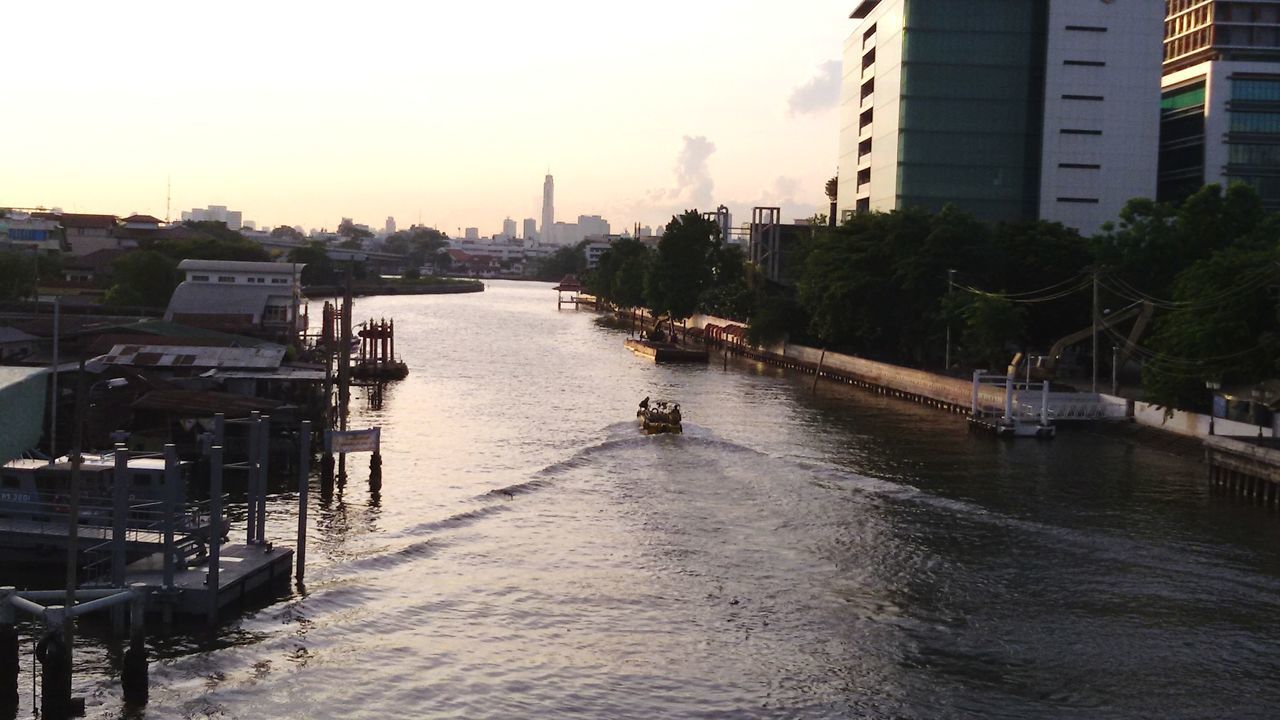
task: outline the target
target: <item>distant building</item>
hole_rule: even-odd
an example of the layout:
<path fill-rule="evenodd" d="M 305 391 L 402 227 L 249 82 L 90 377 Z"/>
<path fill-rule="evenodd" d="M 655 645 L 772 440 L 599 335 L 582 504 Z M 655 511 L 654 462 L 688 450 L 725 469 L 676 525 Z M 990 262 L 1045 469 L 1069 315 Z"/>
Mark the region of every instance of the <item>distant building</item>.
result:
<path fill-rule="evenodd" d="M 537 223 L 535 219 L 531 218 L 527 218 L 523 220 L 522 234 L 521 238 L 527 241 L 531 241 L 536 240 L 537 234 Z"/>
<path fill-rule="evenodd" d="M 384 227 L 384 232 L 388 235 L 394 234 L 396 231 L 396 222 L 393 216 L 387 216 Z"/>
<path fill-rule="evenodd" d="M 301 274 L 304 264 L 283 263 L 195 260 L 183 260 L 177 268 L 185 274 L 185 279 L 174 291 L 164 317 L 168 321 L 209 329 L 272 338 L 287 338 L 302 329 L 298 312 L 301 302 Z"/>
<path fill-rule="evenodd" d="M 1280 211 L 1280 3 L 1259 1 L 1167 0 L 1166 6 L 1161 116 L 1161 135 L 1158 200 L 1176 202 L 1184 199 L 1206 184 L 1248 183 L 1258 191 L 1267 210 Z"/>
<path fill-rule="evenodd" d="M 1059 221 L 1088 235 L 1116 216 L 1128 199 L 1155 194 L 1159 128 L 1154 109 L 1159 91 L 1162 6 L 1155 2 L 1091 2 L 1064 0 L 862 0 L 851 15 L 858 23 L 845 45 L 841 114 L 838 209 L 843 218 L 857 212 L 917 207 L 935 211 L 950 203 L 988 221 L 1042 218 Z"/>
<path fill-rule="evenodd" d="M 502 234 L 505 240 L 513 239 L 517 237 L 517 225 L 516 221 L 509 217 L 503 221 L 503 227 Z"/>
<path fill-rule="evenodd" d="M 605 236 L 610 234 L 610 224 L 599 215 L 586 216 L 581 214 L 578 218 L 578 229 L 584 237 L 595 236 Z"/>
<path fill-rule="evenodd" d="M 190 211 L 183 211 L 180 218 L 184 222 L 190 221 L 199 222 L 221 222 L 226 224 L 227 228 L 234 231 L 239 231 L 242 226 L 242 211 L 231 211 L 225 206 L 211 205 L 203 209 L 197 208 Z"/>
<path fill-rule="evenodd" d="M 469 227 L 464 229 L 464 236 L 466 240 L 471 241 L 477 241 L 479 238 L 479 229 L 475 227 Z"/>
<path fill-rule="evenodd" d="M 66 213 L 53 211 L 32 213 L 32 217 L 37 217 L 56 221 L 63 229 L 69 254 L 75 256 L 84 256 L 105 249 L 116 249 L 124 245 L 113 235 L 120 221 L 114 215 Z"/>
<path fill-rule="evenodd" d="M 554 181 L 552 175 L 547 174 L 544 181 L 541 231 L 538 242 L 557 243 L 554 230 L 555 221 L 554 204 Z"/>
<path fill-rule="evenodd" d="M 618 240 L 622 236 L 613 236 L 607 235 L 594 235 L 586 237 L 587 243 L 584 249 L 588 269 L 592 269 L 596 268 L 602 255 L 609 249 L 614 241 Z"/>
<path fill-rule="evenodd" d="M 49 254 L 57 254 L 62 250 L 58 231 L 59 225 L 57 221 L 20 213 L 0 215 L 0 249 Z"/>

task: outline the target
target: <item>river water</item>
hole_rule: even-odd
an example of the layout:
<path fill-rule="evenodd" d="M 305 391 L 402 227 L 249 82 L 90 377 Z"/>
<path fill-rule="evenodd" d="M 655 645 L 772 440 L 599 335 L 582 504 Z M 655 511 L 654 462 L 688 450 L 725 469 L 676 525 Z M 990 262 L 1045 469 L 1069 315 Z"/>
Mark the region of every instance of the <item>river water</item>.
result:
<path fill-rule="evenodd" d="M 387 390 L 382 410 L 369 410 L 355 391 L 352 427 L 383 427 L 385 480 L 380 496 L 370 495 L 363 458 L 337 497 L 323 505 L 315 486 L 306 588 L 227 626 L 213 643 L 194 636 L 157 640 L 148 718 L 438 717 L 443 718 L 1129 718 L 1275 717 L 1280 706 L 1280 518 L 1208 495 L 1199 463 L 1080 430 L 1067 430 L 1052 442 L 1007 442 L 969 431 L 958 417 L 826 382 L 811 394 L 812 379 L 745 362 L 697 367 L 654 365 L 623 350 L 621 333 L 590 312 L 559 311 L 546 284 L 494 282 L 484 294 L 358 299 L 354 319 L 394 317 L 410 377 Z M 112 650 L 85 639 L 76 690 L 89 697 L 91 717 L 119 717 L 119 685 L 109 680 Z M 640 436 L 633 420 L 635 405 L 646 394 L 681 401 L 687 430 L 683 436 Z M 291 545 L 296 499 L 283 489 L 271 502 L 270 535 Z"/>

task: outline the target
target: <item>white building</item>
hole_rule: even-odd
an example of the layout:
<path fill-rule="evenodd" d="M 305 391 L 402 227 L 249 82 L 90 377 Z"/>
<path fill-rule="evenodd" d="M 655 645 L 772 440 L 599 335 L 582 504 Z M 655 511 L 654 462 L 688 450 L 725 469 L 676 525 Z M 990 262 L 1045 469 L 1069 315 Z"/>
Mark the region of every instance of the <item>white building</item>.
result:
<path fill-rule="evenodd" d="M 521 239 L 528 241 L 534 241 L 537 237 L 537 223 L 535 219 L 531 218 L 527 218 L 523 220 L 522 234 Z"/>
<path fill-rule="evenodd" d="M 197 260 L 188 259 L 179 263 L 178 269 L 185 273 L 185 280 L 175 289 L 165 314 L 165 320 L 195 326 L 235 333 L 288 335 L 300 330 L 301 274 L 305 264 L 258 262 Z"/>
<path fill-rule="evenodd" d="M 508 216 L 503 222 L 502 236 L 504 240 L 509 240 L 517 238 L 517 222 Z"/>
<path fill-rule="evenodd" d="M 919 207 L 935 211 L 950 203 L 985 220 L 1043 219 L 1060 221 L 1089 235 L 1115 216 L 1130 198 L 1155 196 L 1159 121 L 1157 112 L 1163 8 L 1156 2 L 1093 2 L 1062 0 L 862 0 L 850 17 L 859 21 L 845 46 L 841 110 L 839 213 L 842 218 L 861 211 Z"/>
<path fill-rule="evenodd" d="M 220 222 L 226 224 L 227 228 L 234 231 L 239 231 L 242 226 L 242 211 L 231 211 L 225 206 L 211 205 L 204 209 L 198 208 L 180 213 L 183 222 L 190 221 L 203 222 L 207 221 Z"/>

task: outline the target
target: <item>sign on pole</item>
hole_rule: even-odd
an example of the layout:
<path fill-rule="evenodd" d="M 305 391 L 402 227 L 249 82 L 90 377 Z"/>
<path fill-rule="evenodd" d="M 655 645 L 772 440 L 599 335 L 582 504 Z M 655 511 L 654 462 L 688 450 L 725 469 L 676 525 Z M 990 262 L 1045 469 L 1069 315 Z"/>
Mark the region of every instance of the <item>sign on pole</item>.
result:
<path fill-rule="evenodd" d="M 361 430 L 335 431 L 331 430 L 325 433 L 325 448 L 328 453 L 380 452 L 380 427 Z"/>

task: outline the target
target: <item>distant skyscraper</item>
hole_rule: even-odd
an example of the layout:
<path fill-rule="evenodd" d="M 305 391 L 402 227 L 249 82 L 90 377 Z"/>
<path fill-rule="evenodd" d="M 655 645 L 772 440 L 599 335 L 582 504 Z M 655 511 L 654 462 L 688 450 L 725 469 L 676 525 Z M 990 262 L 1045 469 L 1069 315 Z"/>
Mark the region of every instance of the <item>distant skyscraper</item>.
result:
<path fill-rule="evenodd" d="M 502 234 L 506 240 L 514 239 L 516 237 L 517 227 L 516 221 L 509 217 L 504 220 Z"/>
<path fill-rule="evenodd" d="M 544 187 L 544 194 L 542 212 L 542 230 L 539 241 L 550 243 L 555 242 L 554 231 L 555 220 L 554 205 L 554 183 L 553 176 L 549 174 L 545 176 Z"/>
<path fill-rule="evenodd" d="M 479 239 L 479 232 L 478 228 L 474 227 L 465 228 L 465 239 L 470 241 L 474 241 Z"/>
<path fill-rule="evenodd" d="M 388 216 L 386 220 L 385 227 L 385 231 L 388 235 L 396 233 L 396 222 L 393 216 Z"/>
<path fill-rule="evenodd" d="M 1270 2 L 1216 2 L 1212 0 L 1168 0 L 1166 7 L 1161 143 L 1157 200 L 1179 203 L 1206 184 L 1246 183 L 1257 189 L 1268 211 L 1280 210 L 1280 41 L 1276 36 L 1280 20 L 1280 5 Z"/>
<path fill-rule="evenodd" d="M 536 239 L 537 233 L 537 221 L 533 218 L 527 218 L 523 220 L 523 229 L 522 238 L 527 241 L 532 241 Z"/>

